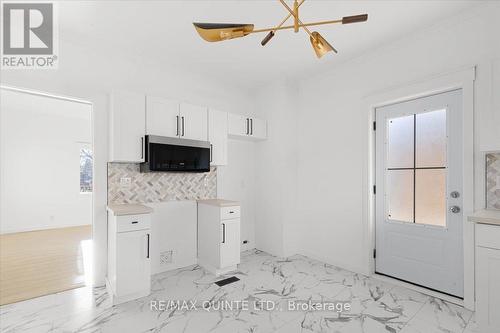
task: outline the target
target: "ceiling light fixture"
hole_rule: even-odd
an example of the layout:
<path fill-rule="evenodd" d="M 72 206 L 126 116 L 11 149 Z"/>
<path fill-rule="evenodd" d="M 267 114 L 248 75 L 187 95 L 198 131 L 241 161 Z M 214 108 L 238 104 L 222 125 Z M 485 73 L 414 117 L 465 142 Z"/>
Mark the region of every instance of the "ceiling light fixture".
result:
<path fill-rule="evenodd" d="M 268 32 L 264 39 L 260 42 L 263 47 L 274 37 L 277 31 L 282 30 L 292 29 L 297 33 L 301 28 L 309 35 L 311 44 L 318 58 L 331 51 L 337 53 L 337 50 L 329 43 L 316 31 L 312 32 L 307 27 L 332 24 L 348 24 L 368 21 L 368 15 L 366 14 L 351 16 L 346 16 L 341 19 L 326 21 L 321 21 L 309 23 L 303 23 L 299 17 L 299 7 L 303 4 L 305 0 L 294 0 L 293 8 L 289 7 L 284 0 L 279 0 L 282 5 L 287 9 L 288 15 L 282 20 L 280 24 L 273 28 L 255 29 L 253 24 L 235 24 L 213 23 L 193 23 L 198 34 L 205 40 L 209 42 L 216 42 L 230 39 L 243 37 L 253 33 Z M 293 25 L 284 26 L 284 23 L 291 17 L 293 17 Z"/>

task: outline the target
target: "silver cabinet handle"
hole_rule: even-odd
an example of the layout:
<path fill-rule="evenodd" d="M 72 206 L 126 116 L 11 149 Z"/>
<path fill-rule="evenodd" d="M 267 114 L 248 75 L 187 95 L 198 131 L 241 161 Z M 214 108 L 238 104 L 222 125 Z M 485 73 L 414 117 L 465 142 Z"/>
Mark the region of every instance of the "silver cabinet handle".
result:
<path fill-rule="evenodd" d="M 248 136 L 249 132 L 249 120 L 250 119 L 246 118 L 246 133 Z"/>
<path fill-rule="evenodd" d="M 179 116 L 176 116 L 176 136 L 179 136 Z"/>
<path fill-rule="evenodd" d="M 147 237 L 147 257 L 145 258 L 150 258 L 150 235 L 148 232 Z"/>
<path fill-rule="evenodd" d="M 226 239 L 226 232 L 225 223 L 222 223 L 223 231 L 223 238 L 222 243 L 225 243 Z"/>
<path fill-rule="evenodd" d="M 182 136 L 186 135 L 185 134 L 184 118 L 184 116 L 181 117 L 182 121 Z"/>

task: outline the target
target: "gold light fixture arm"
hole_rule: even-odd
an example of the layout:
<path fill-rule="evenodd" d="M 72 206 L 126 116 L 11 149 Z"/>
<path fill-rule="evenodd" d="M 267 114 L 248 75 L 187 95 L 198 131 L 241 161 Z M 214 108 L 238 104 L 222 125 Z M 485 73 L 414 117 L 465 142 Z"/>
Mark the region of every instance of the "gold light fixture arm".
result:
<path fill-rule="evenodd" d="M 299 19 L 298 21 L 299 15 L 299 8 L 297 0 L 294 0 L 294 6 L 293 10 L 295 19 L 294 22 L 294 31 L 296 34 L 299 30 Z"/>
<path fill-rule="evenodd" d="M 266 36 L 261 43 L 262 46 L 265 46 L 269 41 L 272 37 L 274 37 L 276 30 L 280 29 L 283 25 L 292 15 L 290 12 L 281 22 L 281 23 L 270 31 L 269 32 L 268 36 L 267 34 Z M 297 8 L 297 9 L 303 4 L 305 0 L 302 0 L 298 3 Z"/>
<path fill-rule="evenodd" d="M 298 16 L 298 10 L 297 12 L 297 16 L 296 16 L 294 11 L 288 6 L 284 0 L 279 0 L 282 4 L 289 12 L 290 14 L 294 16 L 295 20 L 295 23 L 293 27 L 295 31 L 298 31 L 298 28 L 301 27 L 309 34 L 309 36 L 315 40 L 317 40 L 309 30 L 306 25 L 304 25 L 301 21 Z"/>
<path fill-rule="evenodd" d="M 306 27 L 322 25 L 331 24 L 335 24 L 342 23 L 342 18 L 337 20 L 323 21 L 307 23 L 303 24 L 299 24 L 299 27 L 303 27 L 302 28 Z M 256 29 L 250 32 L 249 33 L 249 34 L 273 31 L 285 30 L 290 29 L 294 29 L 294 25 L 288 25 L 290 26 L 286 26 L 276 27 L 270 28 Z"/>
<path fill-rule="evenodd" d="M 286 17 L 286 18 L 282 20 L 280 24 L 275 28 L 277 30 L 282 27 L 283 24 L 292 16 L 293 16 L 292 13 L 289 13 Z M 298 4 L 297 7 L 297 9 L 303 4 L 305 0 L 301 0 Z"/>

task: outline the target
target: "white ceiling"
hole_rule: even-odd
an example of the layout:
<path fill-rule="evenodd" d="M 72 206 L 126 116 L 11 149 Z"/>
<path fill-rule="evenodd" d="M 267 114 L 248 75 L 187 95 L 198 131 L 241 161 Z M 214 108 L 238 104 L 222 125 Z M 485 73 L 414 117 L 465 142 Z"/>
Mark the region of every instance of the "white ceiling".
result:
<path fill-rule="evenodd" d="M 61 2 L 59 8 L 59 28 L 61 39 L 95 47 L 97 52 L 103 52 L 103 59 L 111 59 L 119 54 L 150 62 L 167 69 L 173 66 L 196 72 L 215 80 L 228 82 L 247 89 L 282 76 L 296 77 L 330 68 L 389 42 L 430 26 L 471 7 L 481 1 L 394 1 L 348 1 L 306 0 L 301 7 L 300 14 L 303 22 L 334 19 L 344 16 L 368 13 L 369 22 L 347 25 L 337 25 L 321 26 L 316 29 L 339 51 L 338 55 L 331 53 L 318 60 L 310 45 L 308 36 L 303 30 L 296 34 L 291 30 L 278 32 L 265 48 L 259 44 L 265 34 L 253 34 L 244 38 L 215 43 L 207 43 L 199 37 L 191 22 L 244 23 L 254 23 L 256 28 L 271 27 L 278 24 L 288 14 L 277 0 L 171 1 L 81 1 Z"/>

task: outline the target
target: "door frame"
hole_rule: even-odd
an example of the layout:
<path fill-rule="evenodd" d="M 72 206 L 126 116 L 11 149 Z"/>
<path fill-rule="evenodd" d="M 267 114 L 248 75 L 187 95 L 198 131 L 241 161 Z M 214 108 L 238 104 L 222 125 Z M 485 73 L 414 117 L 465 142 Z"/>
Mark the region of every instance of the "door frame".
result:
<path fill-rule="evenodd" d="M 93 179 L 92 184 L 91 222 L 91 239 L 93 244 L 92 259 L 90 276 L 85 276 L 85 287 L 91 287 L 97 285 L 96 281 L 100 281 L 96 276 L 99 272 L 97 265 L 98 261 L 96 259 L 100 254 L 96 249 L 95 242 L 97 238 L 96 235 L 96 213 L 98 210 L 98 201 L 96 198 L 96 173 L 98 169 L 98 163 L 96 163 L 96 146 L 95 123 L 96 125 L 95 107 L 94 103 L 90 100 L 61 94 L 57 94 L 35 89 L 27 88 L 23 88 L 12 85 L 0 83 L 0 89 L 10 91 L 37 96 L 40 96 L 65 101 L 66 101 L 88 105 L 90 108 L 91 141 L 90 146 L 94 156 L 92 168 Z"/>
<path fill-rule="evenodd" d="M 463 238 L 464 260 L 464 307 L 471 310 L 475 308 L 474 245 L 474 224 L 467 222 L 467 216 L 474 211 L 474 83 L 476 75 L 476 66 L 465 68 L 452 72 L 434 76 L 421 80 L 394 87 L 365 96 L 362 100 L 363 110 L 367 115 L 365 148 L 363 166 L 363 213 L 365 257 L 367 270 L 365 273 L 370 276 L 375 275 L 375 259 L 373 253 L 375 246 L 375 196 L 372 189 L 375 184 L 375 158 L 376 154 L 375 139 L 375 132 L 373 126 L 376 108 L 413 99 L 419 98 L 455 90 L 462 89 L 463 115 L 463 171 L 462 175 L 463 185 Z"/>

